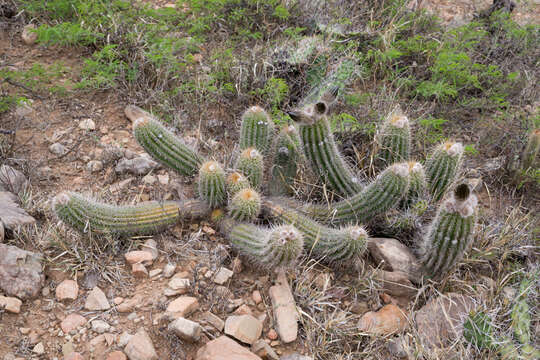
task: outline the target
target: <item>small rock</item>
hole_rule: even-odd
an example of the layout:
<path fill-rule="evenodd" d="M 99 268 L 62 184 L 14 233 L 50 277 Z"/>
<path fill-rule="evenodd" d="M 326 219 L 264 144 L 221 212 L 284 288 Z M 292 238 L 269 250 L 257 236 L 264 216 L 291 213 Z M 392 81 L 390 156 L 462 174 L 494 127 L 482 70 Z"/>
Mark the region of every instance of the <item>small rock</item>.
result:
<path fill-rule="evenodd" d="M 176 269 L 176 264 L 169 263 L 165 265 L 165 266 L 163 269 L 163 276 L 166 278 L 170 278 L 174 273 Z"/>
<path fill-rule="evenodd" d="M 221 267 L 216 273 L 213 281 L 217 284 L 222 285 L 228 281 L 233 275 L 233 271 L 230 270 L 224 267 Z"/>
<path fill-rule="evenodd" d="M 162 273 L 162 269 L 154 269 L 150 271 L 149 272 L 149 277 L 152 278 L 159 276 Z"/>
<path fill-rule="evenodd" d="M 418 282 L 420 275 L 420 264 L 409 248 L 395 239 L 389 238 L 370 238 L 368 245 L 369 250 L 376 262 L 381 264 L 383 270 L 404 272 L 409 278 L 412 281 Z"/>
<path fill-rule="evenodd" d="M 245 304 L 243 304 L 234 311 L 234 314 L 237 315 L 253 315 L 253 313 L 249 306 Z"/>
<path fill-rule="evenodd" d="M 84 119 L 79 122 L 79 128 L 83 130 L 91 131 L 95 130 L 96 126 L 94 121 L 91 119 Z"/>
<path fill-rule="evenodd" d="M 118 343 L 117 341 L 118 346 L 122 348 L 126 346 L 133 336 L 127 332 L 125 331 L 119 336 Z"/>
<path fill-rule="evenodd" d="M 73 280 L 63 280 L 56 288 L 55 293 L 56 297 L 59 301 L 68 300 L 75 300 L 78 296 L 78 292 L 79 290 L 77 282 Z"/>
<path fill-rule="evenodd" d="M 257 305 L 262 302 L 262 298 L 261 294 L 258 290 L 254 290 L 252 294 L 252 298 L 255 303 Z"/>
<path fill-rule="evenodd" d="M 396 337 L 398 338 L 392 338 L 387 341 L 386 345 L 386 349 L 387 349 L 389 353 L 398 358 L 403 358 L 407 356 L 408 354 L 406 349 L 408 348 L 405 338 L 401 337 Z"/>
<path fill-rule="evenodd" d="M 20 308 L 22 304 L 22 301 L 14 297 L 8 297 L 0 296 L 0 309 L 4 309 L 8 312 L 17 314 L 20 312 Z"/>
<path fill-rule="evenodd" d="M 49 151 L 54 154 L 58 156 L 62 156 L 66 154 L 67 152 L 67 148 L 63 145 L 59 143 L 53 143 L 53 144 L 49 146 Z"/>
<path fill-rule="evenodd" d="M 124 298 L 122 297 L 116 297 L 113 299 L 113 303 L 116 305 L 120 305 L 124 300 Z"/>
<path fill-rule="evenodd" d="M 168 325 L 168 330 L 176 334 L 180 338 L 187 341 L 192 342 L 199 341 L 202 329 L 200 325 L 196 322 L 180 317 L 175 320 Z"/>
<path fill-rule="evenodd" d="M 190 286 L 190 280 L 188 279 L 183 279 L 175 277 L 173 277 L 168 283 L 169 288 L 176 291 L 180 291 L 181 293 L 185 293 L 189 290 Z"/>
<path fill-rule="evenodd" d="M 273 341 L 278 339 L 278 335 L 276 331 L 274 329 L 270 329 L 266 335 L 268 339 Z"/>
<path fill-rule="evenodd" d="M 157 180 L 155 176 L 150 174 L 146 174 L 142 179 L 142 182 L 143 180 L 144 184 L 151 185 L 155 184 L 155 183 Z"/>
<path fill-rule="evenodd" d="M 121 313 L 125 313 L 130 312 L 135 308 L 135 306 L 142 300 L 137 296 L 134 297 L 126 300 L 124 300 L 121 304 L 117 305 L 116 310 Z"/>
<path fill-rule="evenodd" d="M 159 252 L 157 248 L 157 242 L 153 239 L 149 239 L 143 244 L 142 248 L 142 252 L 143 251 L 150 253 L 152 257 L 152 261 L 156 260 L 158 258 L 159 254 Z"/>
<path fill-rule="evenodd" d="M 84 358 L 81 353 L 75 352 L 73 352 L 64 357 L 64 360 L 84 360 Z"/>
<path fill-rule="evenodd" d="M 45 349 L 43 343 L 41 342 L 40 341 L 37 345 L 36 344 L 32 350 L 35 354 L 40 355 L 44 354 L 45 353 Z"/>
<path fill-rule="evenodd" d="M 32 298 L 37 296 L 42 288 L 45 276 L 44 276 L 41 262 L 43 257 L 38 254 L 20 249 L 14 246 L 0 244 L 0 273 L 0 288 L 6 295 L 16 297 L 23 300 Z M 6 219 L 1 211 L 5 210 L 6 202 L 4 202 L 0 191 L 0 217 L 6 225 Z"/>
<path fill-rule="evenodd" d="M 96 286 L 89 293 L 86 300 L 84 307 L 87 310 L 95 311 L 96 310 L 107 310 L 111 307 L 103 291 Z"/>
<path fill-rule="evenodd" d="M 216 339 L 209 342 L 198 350 L 195 360 L 261 360 L 261 358 L 226 336 L 221 336 Z"/>
<path fill-rule="evenodd" d="M 186 296 L 181 296 L 173 301 L 169 304 L 166 311 L 175 318 L 184 317 L 196 311 L 199 307 L 199 303 L 197 298 Z"/>
<path fill-rule="evenodd" d="M 93 173 L 101 171 L 103 168 L 103 164 L 101 161 L 97 160 L 92 160 L 87 163 L 87 170 Z"/>
<path fill-rule="evenodd" d="M 418 289 L 410 282 L 408 274 L 400 271 L 392 271 L 376 270 L 375 278 L 382 282 L 383 290 L 389 294 L 395 297 L 403 297 L 407 299 L 411 299 L 415 297 L 418 291 Z"/>
<path fill-rule="evenodd" d="M 224 321 L 214 314 L 210 312 L 204 312 L 201 317 L 201 321 L 202 321 L 209 324 L 215 328 L 220 331 L 223 331 L 225 323 Z"/>
<path fill-rule="evenodd" d="M 124 256 L 128 264 L 133 265 L 133 264 L 142 263 L 145 265 L 149 265 L 153 262 L 153 258 L 151 253 L 150 252 L 139 250 L 141 251 L 131 251 L 125 254 Z"/>
<path fill-rule="evenodd" d="M 379 335 L 385 335 L 403 332 L 408 326 L 408 322 L 407 317 L 403 310 L 392 304 L 383 306 L 378 312 L 369 312 L 363 315 L 358 324 L 359 331 Z"/>
<path fill-rule="evenodd" d="M 37 27 L 33 24 L 28 24 L 23 28 L 22 35 L 22 39 L 26 45 L 32 45 L 37 41 L 38 35 L 35 31 Z"/>
<path fill-rule="evenodd" d="M 251 351 L 257 355 L 258 356 L 265 360 L 279 360 L 279 356 L 276 353 L 271 347 L 270 345 L 263 340 L 258 340 L 251 346 Z"/>
<path fill-rule="evenodd" d="M 276 322 L 276 329 L 281 339 L 285 344 L 296 340 L 298 332 L 298 323 L 297 325 L 298 314 L 293 295 L 284 272 L 280 271 L 277 278 L 276 285 L 270 287 L 269 294 L 272 302 L 274 318 Z"/>
<path fill-rule="evenodd" d="M 116 173 L 119 174 L 131 173 L 137 175 L 144 175 L 154 169 L 158 167 L 158 163 L 144 156 L 140 156 L 133 159 L 127 159 L 125 158 L 119 161 L 115 169 Z"/>
<path fill-rule="evenodd" d="M 65 317 L 63 321 L 62 321 L 60 325 L 62 330 L 65 334 L 67 334 L 73 330 L 75 330 L 86 323 L 87 321 L 84 317 L 76 313 L 72 313 Z"/>
<path fill-rule="evenodd" d="M 125 354 L 127 355 L 130 360 L 153 360 L 158 359 L 158 357 L 151 340 L 149 336 L 143 328 L 140 328 L 136 334 L 131 337 L 124 350 Z"/>
<path fill-rule="evenodd" d="M 23 327 L 19 328 L 19 330 L 20 331 L 22 335 L 26 335 L 30 333 L 31 329 L 30 328 L 26 328 Z"/>
<path fill-rule="evenodd" d="M 102 320 L 94 320 L 91 322 L 92 330 L 99 334 L 103 334 L 104 333 L 110 329 L 110 325 L 106 322 Z"/>
<path fill-rule="evenodd" d="M 26 189 L 28 185 L 28 181 L 23 173 L 7 165 L 2 165 L 0 168 L 0 190 L 3 186 L 3 188 L 17 195 Z"/>
<path fill-rule="evenodd" d="M 245 343 L 252 344 L 261 336 L 263 324 L 257 319 L 251 315 L 234 315 L 228 317 L 225 322 L 225 334 L 229 335 Z"/>
<path fill-rule="evenodd" d="M 126 360 L 127 358 L 125 354 L 121 351 L 114 351 L 110 353 L 107 356 L 106 360 Z"/>
<path fill-rule="evenodd" d="M 148 272 L 145 266 L 141 263 L 136 263 L 132 265 L 132 269 L 131 270 L 133 275 L 137 278 L 144 278 L 148 277 Z"/>
<path fill-rule="evenodd" d="M 169 181 L 169 175 L 167 174 L 163 174 L 165 175 L 157 175 L 158 180 L 160 184 L 164 185 L 168 185 Z"/>

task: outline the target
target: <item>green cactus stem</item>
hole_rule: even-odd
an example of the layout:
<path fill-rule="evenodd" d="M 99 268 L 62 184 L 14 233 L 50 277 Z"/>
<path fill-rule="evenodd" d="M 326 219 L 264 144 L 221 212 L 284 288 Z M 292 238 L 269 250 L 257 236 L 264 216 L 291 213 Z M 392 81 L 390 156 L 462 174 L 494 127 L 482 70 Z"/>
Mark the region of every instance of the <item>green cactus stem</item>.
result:
<path fill-rule="evenodd" d="M 253 147 L 249 147 L 243 151 L 238 158 L 236 164 L 236 169 L 240 172 L 244 174 L 253 188 L 257 188 L 261 185 L 263 178 L 264 167 L 264 163 L 263 158 L 261 154 L 257 149 Z"/>
<path fill-rule="evenodd" d="M 540 129 L 534 129 L 529 136 L 527 144 L 522 156 L 522 170 L 525 171 L 536 166 L 539 152 L 540 150 Z"/>
<path fill-rule="evenodd" d="M 458 175 L 463 155 L 463 147 L 461 143 L 451 142 L 446 142 L 436 147 L 426 162 L 425 167 L 426 172 L 429 185 L 430 194 L 435 202 L 441 200 L 449 188 L 454 182 Z"/>
<path fill-rule="evenodd" d="M 428 277 L 440 279 L 446 275 L 461 259 L 470 246 L 473 239 L 473 234 L 475 222 L 475 217 L 477 201 L 476 196 L 470 194 L 470 189 L 465 183 L 457 186 L 452 197 L 448 199 L 441 204 L 437 214 L 423 240 L 422 254 L 421 259 L 425 273 Z"/>
<path fill-rule="evenodd" d="M 376 154 L 376 162 L 380 164 L 383 168 L 394 163 L 408 161 L 410 157 L 410 147 L 411 139 L 410 128 L 408 118 L 404 115 L 399 106 L 397 106 L 387 117 L 384 122 L 381 129 L 376 138 L 376 142 L 378 150 Z"/>
<path fill-rule="evenodd" d="M 203 164 L 199 170 L 198 189 L 199 196 L 212 208 L 218 207 L 224 205 L 227 199 L 225 180 L 225 174 L 219 163 L 212 161 L 208 161 Z"/>
<path fill-rule="evenodd" d="M 237 192 L 232 198 L 229 204 L 229 214 L 234 220 L 242 222 L 243 221 L 252 221 L 257 218 L 260 212 L 261 208 L 261 198 L 259 194 L 254 190 L 250 188 L 246 188 Z"/>
<path fill-rule="evenodd" d="M 304 244 L 306 251 L 326 261 L 333 263 L 343 263 L 354 258 L 363 255 L 366 249 L 368 237 L 367 233 L 362 227 L 356 226 L 351 226 L 339 229 L 329 228 L 301 214 L 295 210 L 283 206 L 272 200 L 267 200 L 263 202 L 263 209 L 266 215 L 281 222 L 295 226 L 304 235 Z"/>
<path fill-rule="evenodd" d="M 268 268 L 290 268 L 295 265 L 303 249 L 303 236 L 294 226 L 288 225 L 283 225 L 270 229 L 261 228 L 251 224 L 240 224 L 233 227 L 229 235 L 229 237 L 234 248 L 253 262 Z"/>
<path fill-rule="evenodd" d="M 250 108 L 243 114 L 240 132 L 240 149 L 242 150 L 250 148 L 256 148 L 259 152 L 264 154 L 268 149 L 273 133 L 274 128 L 272 120 L 265 110 L 258 106 L 254 106 Z"/>
<path fill-rule="evenodd" d="M 403 199 L 401 203 L 401 208 L 408 208 L 412 207 L 420 201 L 425 198 L 425 194 L 427 190 L 427 182 L 424 167 L 418 162 L 411 161 L 408 162 L 410 178 L 409 184 L 409 188 L 407 194 Z"/>
<path fill-rule="evenodd" d="M 277 137 L 274 148 L 275 150 L 272 167 L 270 172 L 271 176 L 268 186 L 269 186 L 269 190 L 272 195 L 286 195 L 292 193 L 292 187 L 291 186 L 296 176 L 300 159 L 299 145 L 299 137 L 295 128 L 291 125 L 284 128 Z"/>
<path fill-rule="evenodd" d="M 366 223 L 377 215 L 382 214 L 397 206 L 407 193 L 409 185 L 409 167 L 407 163 L 393 164 L 384 171 L 370 184 L 363 190 L 351 197 L 327 206 L 323 205 L 308 205 L 301 209 L 302 211 L 317 221 L 328 222 L 335 224 L 343 224 L 355 222 L 360 223 Z"/>
<path fill-rule="evenodd" d="M 183 143 L 180 139 L 167 129 L 158 121 L 147 117 L 142 117 L 134 121 L 133 128 L 134 137 L 137 141 L 152 157 L 162 164 L 174 170 L 181 175 L 190 176 L 196 174 L 199 168 L 204 161 L 202 157 Z"/>
<path fill-rule="evenodd" d="M 242 174 L 238 172 L 233 172 L 227 176 L 226 183 L 227 190 L 229 194 L 229 196 L 233 196 L 242 189 L 249 188 L 250 186 L 249 180 Z"/>
<path fill-rule="evenodd" d="M 86 198 L 77 193 L 65 192 L 56 196 L 52 207 L 59 219 L 81 232 L 88 233 L 123 235 L 132 235 L 153 234 L 176 223 L 180 216 L 180 205 L 175 202 L 147 202 L 136 205 L 117 206 L 100 203 Z"/>
<path fill-rule="evenodd" d="M 298 122 L 301 141 L 303 150 L 315 174 L 320 177 L 335 191 L 344 196 L 351 196 L 356 194 L 361 191 L 362 187 L 359 180 L 352 172 L 339 152 L 330 129 L 328 121 L 326 117 L 327 106 L 323 101 L 308 107 L 301 111 L 289 113 L 293 120 Z"/>

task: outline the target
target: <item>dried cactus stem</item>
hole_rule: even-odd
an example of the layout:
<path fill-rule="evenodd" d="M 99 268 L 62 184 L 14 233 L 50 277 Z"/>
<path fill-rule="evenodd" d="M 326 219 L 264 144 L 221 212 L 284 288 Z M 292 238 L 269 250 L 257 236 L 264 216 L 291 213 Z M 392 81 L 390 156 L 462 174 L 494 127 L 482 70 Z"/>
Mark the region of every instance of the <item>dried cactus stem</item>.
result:
<path fill-rule="evenodd" d="M 183 175 L 188 176 L 194 175 L 204 161 L 202 157 L 183 143 L 180 139 L 167 129 L 159 122 L 151 118 L 143 117 L 134 121 L 133 130 L 134 136 L 137 141 L 153 159 Z"/>
<path fill-rule="evenodd" d="M 214 161 L 208 161 L 202 165 L 199 171 L 198 188 L 199 195 L 210 207 L 215 208 L 224 205 L 227 199 L 225 180 L 225 173 L 219 164 Z"/>
<path fill-rule="evenodd" d="M 438 201 L 442 199 L 446 192 L 456 179 L 458 175 L 463 155 L 463 147 L 461 143 L 447 142 L 436 147 L 426 162 L 425 168 L 428 180 L 430 193 L 434 201 Z"/>
<path fill-rule="evenodd" d="M 242 150 L 253 147 L 262 153 L 266 152 L 270 143 L 274 128 L 272 120 L 265 110 L 257 106 L 254 106 L 250 108 L 243 114 L 240 132 L 240 147 Z"/>
<path fill-rule="evenodd" d="M 77 193 L 68 192 L 59 194 L 54 200 L 53 208 L 57 216 L 64 222 L 81 232 L 85 233 L 89 232 L 101 234 L 128 235 L 139 235 L 156 233 L 172 225 L 178 221 L 180 211 L 179 204 L 174 202 L 167 202 L 163 203 L 153 202 L 142 203 L 137 205 L 117 206 L 105 204 L 90 200 Z"/>
<path fill-rule="evenodd" d="M 264 163 L 263 158 L 261 154 L 256 148 L 251 147 L 246 149 L 242 152 L 237 160 L 236 165 L 236 169 L 240 172 L 244 174 L 253 188 L 258 188 L 261 184 L 263 179 L 264 167 Z"/>

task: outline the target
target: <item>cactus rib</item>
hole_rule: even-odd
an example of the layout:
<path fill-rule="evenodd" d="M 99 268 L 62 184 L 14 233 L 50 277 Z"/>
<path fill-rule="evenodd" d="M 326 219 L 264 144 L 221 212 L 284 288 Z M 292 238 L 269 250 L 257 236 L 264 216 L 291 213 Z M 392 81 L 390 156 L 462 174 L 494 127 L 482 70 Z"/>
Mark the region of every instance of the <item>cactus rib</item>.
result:
<path fill-rule="evenodd" d="M 292 193 L 291 183 L 297 175 L 298 163 L 300 159 L 299 148 L 298 146 L 300 142 L 298 134 L 295 128 L 291 125 L 284 128 L 277 137 L 274 148 L 275 152 L 270 173 L 269 191 L 273 195 L 284 195 Z"/>
<path fill-rule="evenodd" d="M 225 179 L 225 174 L 219 163 L 212 161 L 208 161 L 203 164 L 199 170 L 198 189 L 199 195 L 209 206 L 213 208 L 221 206 L 227 201 Z"/>
<path fill-rule="evenodd" d="M 238 158 L 236 164 L 236 169 L 240 172 L 244 174 L 253 188 L 258 188 L 261 184 L 263 179 L 264 167 L 264 163 L 263 158 L 261 154 L 257 149 L 253 147 L 249 147 L 243 151 Z"/>
<path fill-rule="evenodd" d="M 231 200 L 229 204 L 229 214 L 234 220 L 239 221 L 252 221 L 259 215 L 261 207 L 261 198 L 259 194 L 254 190 L 250 188 L 246 188 L 241 190 L 234 195 Z"/>
<path fill-rule="evenodd" d="M 273 123 L 270 117 L 265 110 L 258 106 L 254 106 L 250 108 L 243 114 L 240 132 L 240 149 L 244 150 L 252 147 L 256 148 L 259 152 L 264 153 L 267 151 L 273 131 Z"/>
<path fill-rule="evenodd" d="M 377 160 L 387 166 L 399 162 L 408 161 L 410 154 L 410 141 L 411 143 L 410 128 L 408 118 L 404 115 L 399 106 L 398 106 L 387 116 L 377 137 L 376 142 L 378 146 Z"/>
<path fill-rule="evenodd" d="M 458 175 L 463 153 L 463 147 L 461 143 L 447 142 L 436 147 L 426 162 L 425 167 L 428 178 L 429 188 L 432 197 L 434 201 L 438 201 L 443 198 L 447 190 L 454 182 Z"/>

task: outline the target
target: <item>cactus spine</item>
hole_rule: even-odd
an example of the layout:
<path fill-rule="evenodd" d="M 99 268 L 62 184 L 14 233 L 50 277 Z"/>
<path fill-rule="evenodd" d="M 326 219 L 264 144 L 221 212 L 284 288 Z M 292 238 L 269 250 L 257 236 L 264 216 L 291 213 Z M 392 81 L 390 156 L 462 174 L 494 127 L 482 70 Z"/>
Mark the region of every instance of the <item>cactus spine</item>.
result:
<path fill-rule="evenodd" d="M 259 215 L 261 208 L 261 198 L 259 194 L 254 190 L 250 188 L 246 188 L 241 190 L 234 195 L 231 200 L 229 206 L 229 214 L 234 220 L 242 222 L 243 221 L 252 221 Z"/>
<path fill-rule="evenodd" d="M 363 254 L 366 249 L 368 236 L 364 229 L 358 226 L 347 227 L 340 229 L 335 229 L 324 226 L 306 216 L 303 215 L 296 211 L 280 205 L 270 200 L 263 202 L 263 207 L 268 216 L 272 217 L 284 223 L 295 226 L 304 236 L 304 245 L 307 251 L 324 260 L 334 263 L 341 263 Z"/>
<path fill-rule="evenodd" d="M 236 165 L 236 169 L 245 175 L 253 188 L 257 188 L 261 185 L 263 178 L 264 167 L 264 163 L 263 158 L 261 154 L 257 149 L 253 147 L 249 147 L 242 152 L 237 160 Z"/>
<path fill-rule="evenodd" d="M 401 200 L 407 193 L 409 185 L 409 166 L 405 163 L 391 165 L 384 171 L 370 184 L 365 189 L 353 196 L 336 203 L 330 204 L 330 208 L 326 206 L 318 205 L 314 205 L 306 206 L 303 211 L 315 219 L 320 221 L 340 224 L 353 222 L 364 223 L 370 220 L 376 215 L 381 214 L 398 205 Z"/>
<path fill-rule="evenodd" d="M 522 156 L 522 170 L 526 171 L 531 168 L 533 168 L 536 164 L 538 156 L 540 149 L 540 129 L 534 129 L 529 136 L 527 144 Z"/>
<path fill-rule="evenodd" d="M 316 105 L 298 113 L 289 113 L 294 120 L 299 122 L 299 129 L 303 150 L 315 174 L 323 178 L 329 186 L 343 196 L 351 196 L 357 194 L 362 188 L 359 179 L 353 175 L 350 169 L 340 154 L 337 148 L 326 117 L 326 103 L 317 103 Z"/>
<path fill-rule="evenodd" d="M 272 120 L 265 110 L 258 106 L 254 106 L 250 108 L 243 114 L 240 132 L 240 149 L 244 150 L 245 149 L 255 147 L 259 152 L 264 153 L 267 151 L 272 135 L 274 129 Z"/>
<path fill-rule="evenodd" d="M 446 142 L 436 147 L 426 162 L 426 166 L 425 167 L 428 178 L 430 192 L 434 201 L 439 201 L 443 197 L 447 190 L 455 180 L 458 174 L 463 154 L 463 147 L 461 143 L 450 142 Z"/>
<path fill-rule="evenodd" d="M 303 236 L 294 226 L 288 225 L 284 225 L 278 226 L 272 229 L 264 229 L 251 224 L 240 224 L 233 227 L 229 235 L 232 245 L 242 254 L 246 256 L 255 263 L 269 268 L 282 267 L 289 268 L 295 265 L 303 249 Z"/>
<path fill-rule="evenodd" d="M 270 193 L 274 195 L 284 195 L 292 193 L 291 184 L 296 176 L 300 155 L 298 146 L 299 142 L 298 134 L 295 128 L 291 125 L 284 128 L 277 137 L 275 144 L 275 152 L 273 160 L 273 164 L 271 170 L 271 178 L 269 183 Z"/>
<path fill-rule="evenodd" d="M 225 173 L 219 164 L 214 161 L 208 161 L 202 165 L 199 171 L 198 188 L 199 196 L 212 208 L 221 206 L 226 202 L 227 196 L 225 185 Z"/>
<path fill-rule="evenodd" d="M 137 141 L 152 157 L 162 164 L 174 170 L 182 175 L 190 176 L 195 174 L 204 161 L 202 157 L 193 150 L 183 144 L 181 140 L 168 130 L 159 122 L 150 118 L 146 117 L 137 119 L 134 123 L 133 128 L 134 136 Z"/>
<path fill-rule="evenodd" d="M 404 115 L 399 106 L 398 106 L 387 116 L 377 137 L 376 142 L 378 147 L 377 160 L 382 163 L 384 167 L 399 162 L 408 161 L 410 154 L 410 145 L 411 141 L 410 128 L 408 118 Z"/>
<path fill-rule="evenodd" d="M 423 248 L 423 253 L 421 259 L 425 273 L 429 276 L 435 278 L 442 278 L 456 263 L 460 261 L 471 244 L 475 221 L 475 216 L 477 201 L 476 197 L 470 193 L 469 187 L 465 184 L 457 186 L 452 197 L 441 204 L 440 208 L 427 233 L 424 239 Z"/>
<path fill-rule="evenodd" d="M 233 172 L 227 177 L 226 181 L 226 185 L 229 196 L 233 196 L 238 192 L 243 189 L 250 187 L 250 184 L 247 178 L 242 174 L 238 172 Z"/>
<path fill-rule="evenodd" d="M 88 232 L 119 235 L 146 234 L 155 233 L 175 223 L 179 217 L 179 204 L 172 202 L 159 203 L 155 202 L 147 202 L 136 205 L 117 206 L 100 203 L 86 198 L 79 194 L 71 192 L 67 192 L 57 195 L 53 202 L 53 210 L 60 219 L 82 233 Z"/>

